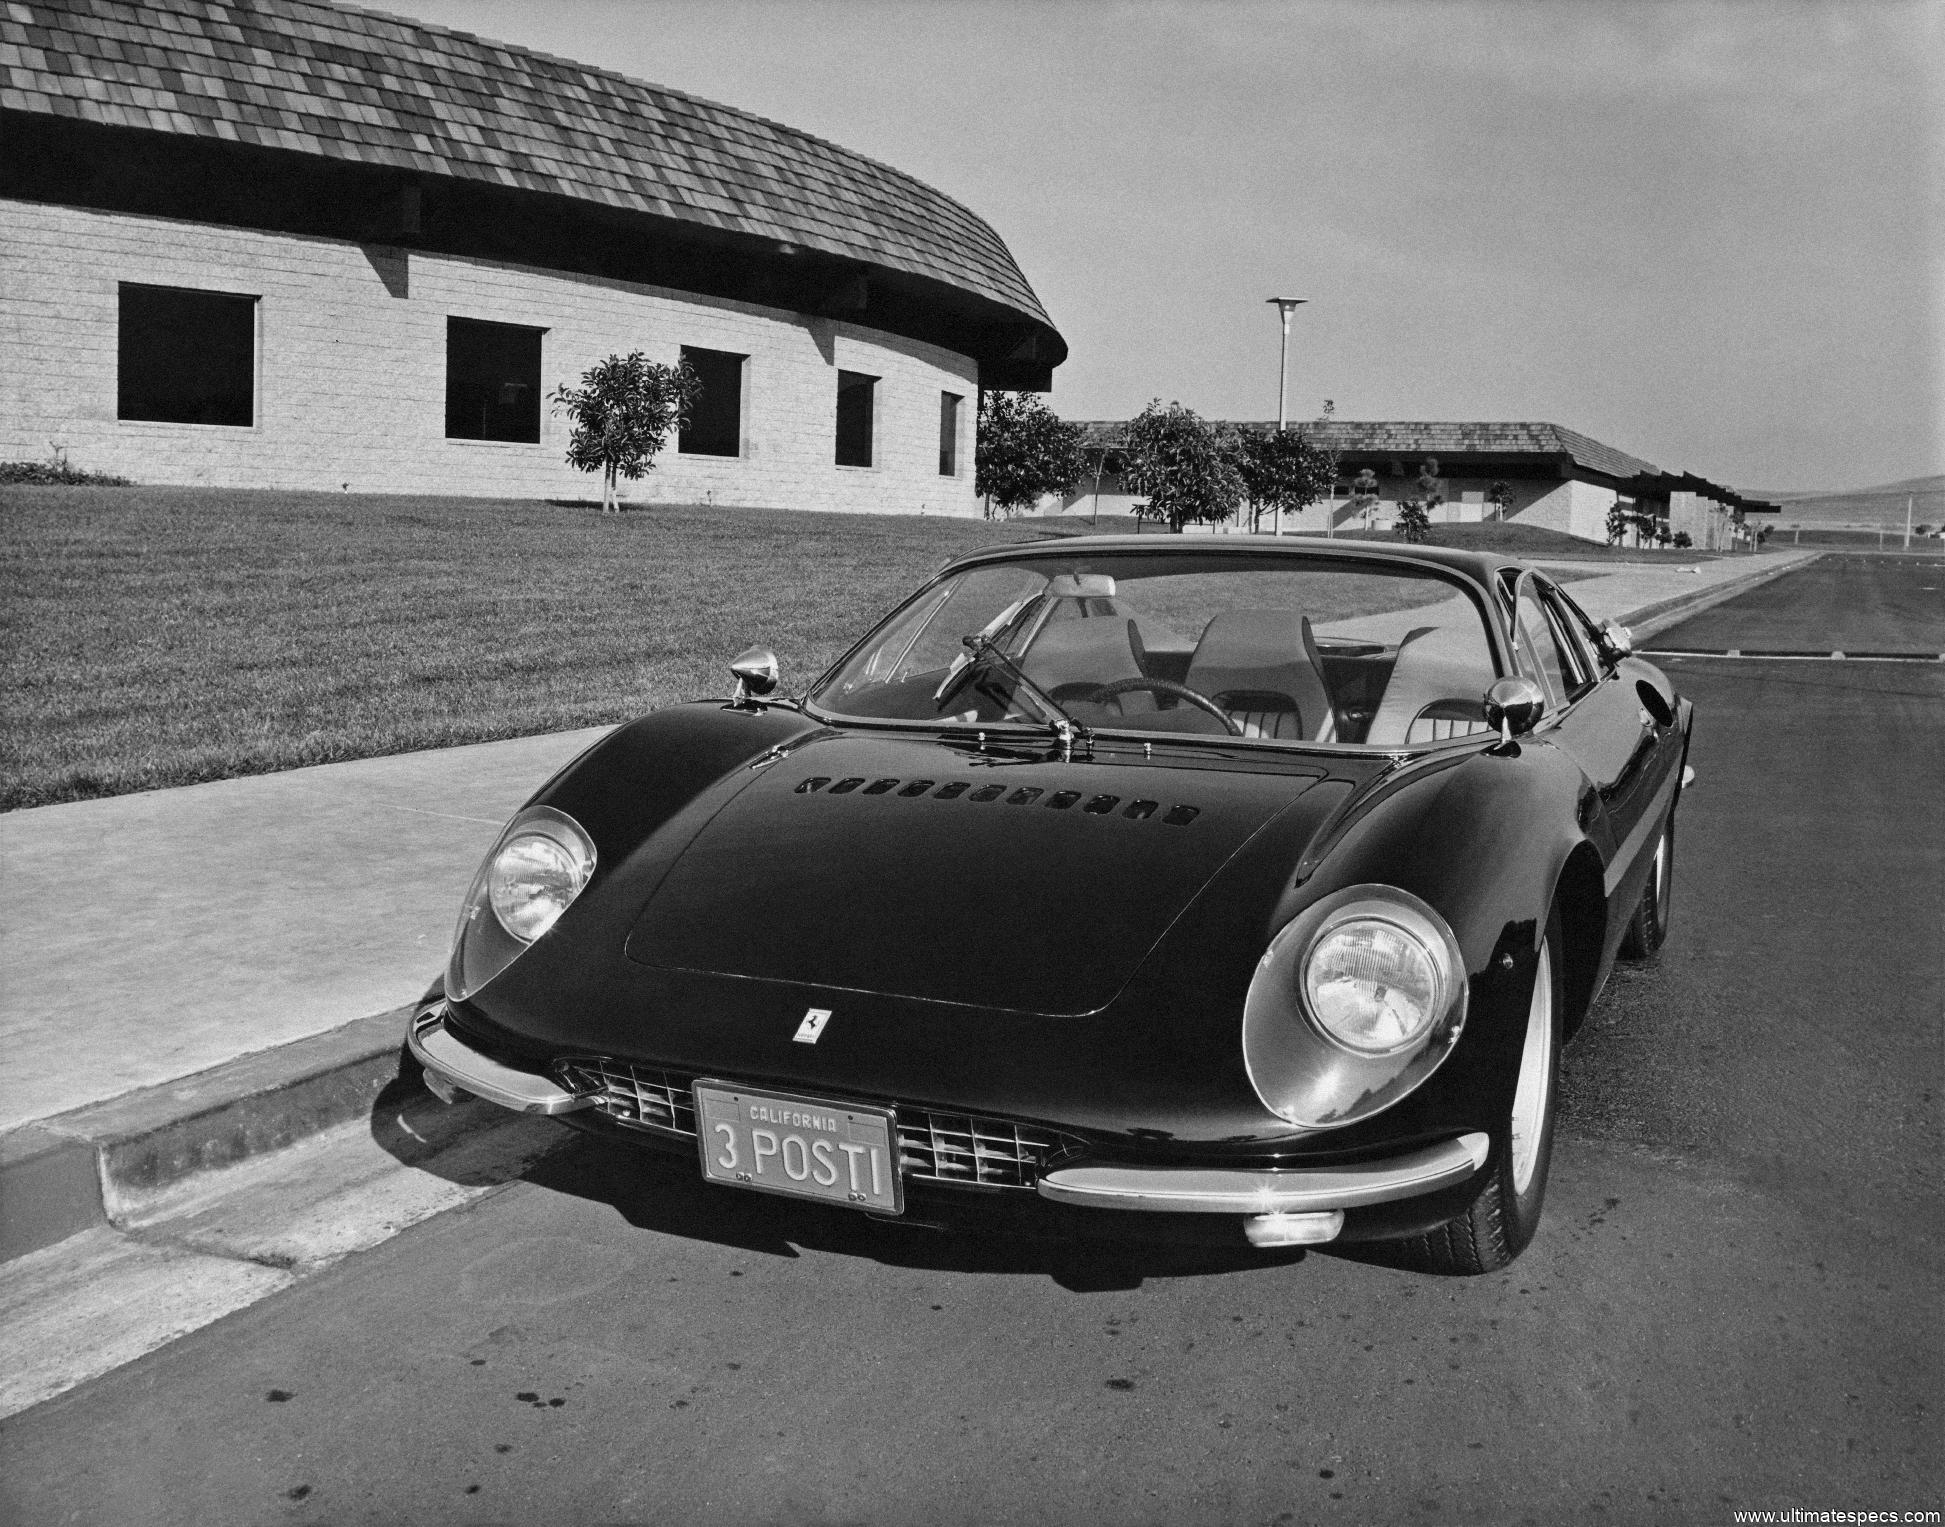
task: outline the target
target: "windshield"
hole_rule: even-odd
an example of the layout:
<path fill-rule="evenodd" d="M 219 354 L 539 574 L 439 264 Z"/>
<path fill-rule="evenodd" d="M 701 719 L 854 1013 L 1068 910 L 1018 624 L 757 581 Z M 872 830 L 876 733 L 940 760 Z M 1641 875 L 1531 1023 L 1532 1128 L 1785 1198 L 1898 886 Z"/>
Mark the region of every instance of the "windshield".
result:
<path fill-rule="evenodd" d="M 1048 698 L 1076 722 L 1100 730 L 1390 747 L 1426 744 L 1487 731 L 1480 702 L 1497 675 L 1481 607 L 1459 584 L 1433 571 L 1294 554 L 1105 551 L 1077 555 L 1039 554 L 970 568 L 922 591 L 893 614 L 807 697 L 818 710 L 833 717 L 949 724 L 1045 724 Z"/>

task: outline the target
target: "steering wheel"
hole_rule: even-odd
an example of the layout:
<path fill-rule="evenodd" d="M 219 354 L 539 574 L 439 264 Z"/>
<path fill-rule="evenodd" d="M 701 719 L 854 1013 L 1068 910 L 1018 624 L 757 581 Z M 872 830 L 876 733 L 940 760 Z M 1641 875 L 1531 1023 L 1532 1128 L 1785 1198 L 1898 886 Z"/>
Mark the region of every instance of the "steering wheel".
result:
<path fill-rule="evenodd" d="M 1136 676 L 1098 686 L 1084 698 L 1089 703 L 1100 703 L 1125 693 L 1143 690 L 1170 695 L 1187 702 L 1217 718 L 1230 736 L 1244 736 L 1243 728 L 1212 699 L 1180 683 L 1165 678 Z"/>

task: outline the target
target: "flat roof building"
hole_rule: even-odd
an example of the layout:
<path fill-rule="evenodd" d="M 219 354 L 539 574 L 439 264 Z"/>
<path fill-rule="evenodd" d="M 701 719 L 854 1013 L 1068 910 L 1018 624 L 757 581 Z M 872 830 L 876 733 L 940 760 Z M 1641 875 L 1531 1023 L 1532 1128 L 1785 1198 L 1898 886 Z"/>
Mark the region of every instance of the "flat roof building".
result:
<path fill-rule="evenodd" d="M 658 499 L 774 506 L 974 514 L 971 444 L 979 388 L 1046 390 L 1067 348 L 1001 238 L 970 210 L 910 176 L 789 127 L 613 73 L 436 27 L 309 0 L 9 0 L 0 10 L 0 312 L 10 361 L 0 378 L 0 459 L 42 458 L 58 445 L 79 465 L 148 482 L 585 497 L 594 479 L 564 466 L 566 424 L 545 398 L 611 352 L 690 360 L 705 384 L 695 417 L 643 484 Z"/>
<path fill-rule="evenodd" d="M 1338 454 L 1337 501 L 1305 511 L 1298 528 L 1323 530 L 1327 515 L 1338 528 L 1354 522 L 1388 529 L 1402 500 L 1419 496 L 1418 479 L 1427 462 L 1433 463 L 1443 501 L 1432 512 L 1433 524 L 1505 520 L 1551 529 L 1599 543 L 1608 540 L 1608 513 L 1618 505 L 1688 535 L 1697 548 L 1729 546 L 1745 513 L 1773 513 L 1776 507 L 1688 473 L 1672 473 L 1569 428 L 1544 422 L 1330 421 L 1292 422 L 1313 445 Z M 1111 452 L 1102 484 L 1102 507 L 1122 511 L 1135 496 L 1120 489 Z M 1368 469 L 1378 481 L 1376 504 L 1355 510 L 1348 506 L 1353 479 Z M 1065 501 L 1069 511 L 1090 510 L 1095 486 L 1091 481 Z M 1087 425 L 1092 439 L 1110 442 L 1121 425 L 1102 422 Z M 1233 426 L 1246 431 L 1272 432 L 1275 422 L 1245 422 Z M 1502 504 L 1491 500 L 1494 485 L 1504 483 L 1507 496 Z"/>

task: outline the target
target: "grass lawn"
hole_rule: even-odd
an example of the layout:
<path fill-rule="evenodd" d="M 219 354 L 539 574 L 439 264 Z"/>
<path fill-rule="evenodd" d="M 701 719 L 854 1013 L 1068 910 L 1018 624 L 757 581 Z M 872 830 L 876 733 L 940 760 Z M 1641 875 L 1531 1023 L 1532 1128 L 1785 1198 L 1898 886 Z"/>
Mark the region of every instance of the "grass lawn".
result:
<path fill-rule="evenodd" d="M 1034 538 L 1034 526 L 939 518 L 663 507 L 604 517 L 593 508 L 540 502 L 164 488 L 0 487 L 0 693 L 8 722 L 0 739 L 0 810 L 615 721 L 676 700 L 728 693 L 727 659 L 755 641 L 774 647 L 792 687 L 810 680 L 875 618 L 949 556 L 990 543 Z"/>

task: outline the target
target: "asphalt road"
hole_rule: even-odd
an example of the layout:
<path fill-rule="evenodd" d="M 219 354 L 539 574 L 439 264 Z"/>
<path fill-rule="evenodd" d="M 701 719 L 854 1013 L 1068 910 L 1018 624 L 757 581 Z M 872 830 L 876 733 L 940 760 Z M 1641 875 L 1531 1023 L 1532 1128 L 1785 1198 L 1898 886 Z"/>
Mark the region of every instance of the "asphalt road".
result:
<path fill-rule="evenodd" d="M 1769 583 L 1659 634 L 1649 645 L 1657 650 L 1695 649 L 1712 651 L 1819 652 L 1923 654 L 1935 658 L 1945 651 L 1945 556 L 1934 551 L 1926 555 L 1829 552 L 1806 568 Z"/>
<path fill-rule="evenodd" d="M 1506 1274 L 1434 1280 L 1331 1254 L 1239 1263 L 971 1243 L 707 1189 L 687 1172 L 575 1141 L 515 1184 L 0 1426 L 0 1519 L 10 1522 L 1378 1523 L 1730 1522 L 1735 1509 L 1926 1509 L 1945 1505 L 1941 1455 L 1940 911 L 1945 910 L 1945 667 L 1675 659 L 1667 668 L 1698 706 L 1694 789 L 1681 806 L 1674 934 L 1659 961 L 1618 975 L 1571 1051 L 1546 1221 L 1533 1248 Z M 1797 603 L 1849 618 L 1903 574 L 1844 564 L 1833 594 Z M 1748 630 L 1790 597 L 1788 577 L 1749 597 Z M 1741 647 L 1736 608 L 1702 617 Z"/>

